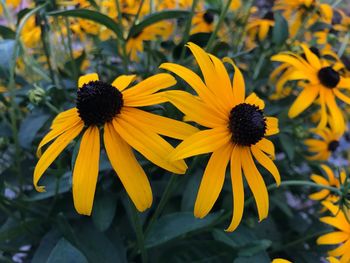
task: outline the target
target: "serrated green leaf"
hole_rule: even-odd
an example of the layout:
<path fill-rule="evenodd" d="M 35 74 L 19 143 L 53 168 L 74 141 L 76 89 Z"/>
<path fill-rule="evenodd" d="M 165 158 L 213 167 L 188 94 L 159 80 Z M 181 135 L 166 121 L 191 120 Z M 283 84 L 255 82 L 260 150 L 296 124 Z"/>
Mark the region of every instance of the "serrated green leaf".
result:
<path fill-rule="evenodd" d="M 153 227 L 146 238 L 146 247 L 152 247 L 160 245 L 166 242 L 188 233 L 208 227 L 220 218 L 221 213 L 214 213 L 209 215 L 202 219 L 198 219 L 194 217 L 192 212 L 180 212 L 166 215 L 158 220 Z"/>
<path fill-rule="evenodd" d="M 123 34 L 117 22 L 116 22 L 111 18 L 97 11 L 90 10 L 86 9 L 73 9 L 75 10 L 70 10 L 56 11 L 48 13 L 48 15 L 53 16 L 57 16 L 76 17 L 81 18 L 93 21 L 100 24 L 105 26 L 109 29 L 113 31 L 119 39 L 123 39 Z"/>
<path fill-rule="evenodd" d="M 154 13 L 146 17 L 139 23 L 133 26 L 130 30 L 128 37 L 128 39 L 138 34 L 145 28 L 155 23 L 162 21 L 162 20 L 173 19 L 181 17 L 187 16 L 191 13 L 189 11 L 181 10 L 171 10 L 167 11 L 163 11 Z"/>

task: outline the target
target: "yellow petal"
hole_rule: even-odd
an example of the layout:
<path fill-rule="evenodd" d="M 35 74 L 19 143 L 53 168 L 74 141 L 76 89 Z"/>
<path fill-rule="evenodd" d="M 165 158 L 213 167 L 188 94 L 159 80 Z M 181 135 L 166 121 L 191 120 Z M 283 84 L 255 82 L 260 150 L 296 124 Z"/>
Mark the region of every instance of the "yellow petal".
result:
<path fill-rule="evenodd" d="M 184 139 L 195 133 L 199 131 L 198 129 L 190 125 L 180 121 L 175 120 L 165 117 L 146 112 L 135 108 L 123 107 L 123 114 L 129 117 L 128 119 L 136 125 L 138 123 L 141 125 L 143 125 L 154 132 L 159 134 L 173 138 L 180 139 Z"/>
<path fill-rule="evenodd" d="M 229 161 L 233 146 L 232 144 L 227 144 L 214 151 L 210 158 L 204 173 L 197 196 L 194 209 L 194 213 L 195 217 L 202 218 L 206 216 L 210 212 L 220 193 L 224 182 L 227 165 Z"/>
<path fill-rule="evenodd" d="M 99 129 L 95 126 L 90 126 L 83 134 L 73 172 L 72 184 L 73 196 L 74 204 L 75 208 L 79 214 L 87 215 L 91 215 L 96 185 L 98 177 L 99 165 L 100 146 L 100 142 Z"/>
<path fill-rule="evenodd" d="M 289 118 L 293 118 L 297 116 L 301 113 L 313 103 L 317 97 L 319 93 L 319 88 L 316 86 L 308 86 L 299 94 L 297 98 L 292 105 L 288 113 Z"/>
<path fill-rule="evenodd" d="M 259 31 L 259 35 L 258 36 L 260 41 L 263 41 L 266 37 L 269 31 L 270 25 L 267 23 L 263 23 L 263 21 L 260 25 Z"/>
<path fill-rule="evenodd" d="M 124 97 L 123 98 L 124 106 L 129 107 L 142 107 L 155 105 L 163 103 L 168 101 L 163 95 L 161 91 L 160 93 L 156 93 L 151 95 L 140 96 L 130 97 L 132 96 Z"/>
<path fill-rule="evenodd" d="M 278 123 L 278 119 L 274 117 L 266 117 L 266 129 L 265 136 L 270 136 L 279 133 Z"/>
<path fill-rule="evenodd" d="M 334 122 L 334 132 L 341 134 L 345 131 L 346 127 L 344 118 L 342 113 L 339 107 L 336 103 L 335 98 L 332 92 L 327 90 L 325 92 L 325 96 L 327 108 L 328 108 L 332 119 Z"/>
<path fill-rule="evenodd" d="M 306 58 L 308 61 L 314 68 L 319 69 L 321 68 L 321 64 L 319 58 L 312 52 L 310 50 L 305 44 L 301 44 L 301 46 L 305 54 Z"/>
<path fill-rule="evenodd" d="M 338 244 L 343 242 L 350 238 L 350 234 L 349 233 L 345 233 L 340 231 L 336 231 L 336 232 L 329 233 L 321 236 L 317 239 L 317 244 L 320 245 L 329 245 Z"/>
<path fill-rule="evenodd" d="M 222 146 L 226 144 L 231 144 L 231 134 L 227 127 L 219 127 L 211 129 L 205 130 L 198 132 L 184 140 L 183 142 L 179 144 L 169 157 L 170 160 L 177 160 L 201 154 L 213 152 Z"/>
<path fill-rule="evenodd" d="M 243 76 L 241 72 L 237 66 L 235 64 L 231 58 L 225 57 L 223 60 L 223 61 L 231 64 L 234 68 L 234 73 L 232 85 L 233 96 L 235 101 L 234 101 L 236 105 L 244 102 L 245 96 L 245 84 Z"/>
<path fill-rule="evenodd" d="M 249 147 L 242 147 L 241 156 L 242 160 L 242 164 L 244 175 L 251 190 L 253 194 L 256 204 L 259 216 L 259 221 L 263 220 L 268 216 L 269 204 L 269 200 L 266 186 L 264 181 L 261 175 L 257 169 L 253 160 L 251 154 Z"/>
<path fill-rule="evenodd" d="M 273 160 L 275 156 L 275 148 L 273 143 L 269 140 L 265 138 L 262 138 L 259 142 L 255 144 L 259 149 L 266 153 L 270 155 Z"/>
<path fill-rule="evenodd" d="M 79 123 L 84 124 L 76 111 L 72 114 L 70 114 L 65 117 L 63 117 L 58 120 L 54 119 L 54 123 L 51 127 L 52 130 L 48 133 L 45 136 L 41 141 L 37 149 L 36 155 L 40 158 L 42 153 L 41 150 L 43 146 L 44 146 L 51 141 L 59 136 Z M 60 113 L 59 115 L 56 117 L 60 117 Z"/>
<path fill-rule="evenodd" d="M 79 135 L 82 130 L 84 126 L 83 123 L 79 123 L 68 130 L 56 139 L 48 148 L 43 154 L 39 160 L 35 168 L 34 172 L 33 183 L 37 191 L 41 192 L 45 190 L 43 186 L 37 186 L 38 182 L 45 171 L 57 157 L 75 137 Z"/>
<path fill-rule="evenodd" d="M 186 92 L 180 91 L 168 91 L 164 92 L 164 96 L 176 107 L 188 117 L 192 120 L 203 126 L 211 128 L 221 126 L 228 126 L 228 120 L 229 116 L 223 114 L 219 115 L 214 112 L 205 104 L 194 96 Z"/>
<path fill-rule="evenodd" d="M 142 97 L 153 94 L 154 93 L 162 89 L 164 89 L 172 86 L 176 84 L 176 81 L 174 77 L 169 74 L 165 73 L 160 73 L 147 78 L 134 86 L 124 91 L 123 92 L 123 98 L 127 99 L 130 98 Z"/>
<path fill-rule="evenodd" d="M 174 149 L 170 144 L 157 134 L 146 128 L 141 125 L 138 127 L 131 124 L 129 118 L 124 120 L 122 114 L 117 120 L 113 120 L 113 125 L 118 134 L 132 147 L 143 155 L 149 160 L 155 164 L 169 171 L 179 174 L 185 174 L 187 167 L 184 161 L 180 160 L 174 162 L 170 162 L 167 157 Z"/>
<path fill-rule="evenodd" d="M 244 189 L 242 173 L 241 152 L 241 147 L 236 145 L 232 153 L 231 158 L 230 166 L 231 172 L 231 181 L 233 196 L 233 213 L 231 222 L 229 226 L 225 231 L 233 232 L 239 225 L 241 221 L 243 215 L 244 207 Z"/>
<path fill-rule="evenodd" d="M 309 198 L 313 200 L 321 200 L 325 198 L 329 195 L 330 191 L 326 189 L 324 189 L 320 191 L 309 195 Z"/>
<path fill-rule="evenodd" d="M 136 75 L 122 75 L 118 77 L 112 82 L 112 85 L 120 91 L 122 91 L 129 86 L 131 82 L 132 82 L 136 79 Z"/>
<path fill-rule="evenodd" d="M 59 126 L 64 123 L 68 120 L 72 118 L 79 117 L 78 111 L 75 107 L 60 113 L 56 116 L 52 123 L 50 128 L 53 129 L 57 126 Z"/>
<path fill-rule="evenodd" d="M 259 98 L 256 94 L 257 93 L 252 93 L 245 99 L 245 103 L 246 103 L 257 106 L 259 109 L 263 110 L 265 108 L 265 104 L 264 101 Z"/>
<path fill-rule="evenodd" d="M 144 171 L 136 159 L 131 147 L 122 139 L 114 129 L 113 125 L 110 123 L 106 123 L 104 127 L 104 144 L 108 157 L 113 168 L 116 172 L 128 194 L 138 210 L 142 212 L 151 206 L 153 197 L 149 181 Z"/>
<path fill-rule="evenodd" d="M 276 166 L 272 160 L 267 156 L 257 147 L 253 145 L 252 144 L 251 149 L 252 153 L 255 158 L 257 161 L 259 163 L 269 171 L 273 176 L 278 186 L 281 182 L 281 180 L 279 172 Z"/>
<path fill-rule="evenodd" d="M 315 69 L 314 69 L 304 60 L 302 58 L 298 59 L 298 56 L 297 56 L 293 54 L 293 56 L 288 54 L 280 54 L 272 56 L 271 60 L 273 61 L 277 61 L 287 63 L 293 66 L 294 67 L 298 70 L 305 72 L 305 78 L 307 78 L 311 75 L 310 72 L 312 73 L 315 72 Z"/>
<path fill-rule="evenodd" d="M 79 77 L 78 83 L 78 87 L 81 88 L 83 85 L 88 83 L 92 81 L 96 81 L 99 80 L 98 74 L 96 73 L 89 73 L 91 74 L 87 74 Z"/>

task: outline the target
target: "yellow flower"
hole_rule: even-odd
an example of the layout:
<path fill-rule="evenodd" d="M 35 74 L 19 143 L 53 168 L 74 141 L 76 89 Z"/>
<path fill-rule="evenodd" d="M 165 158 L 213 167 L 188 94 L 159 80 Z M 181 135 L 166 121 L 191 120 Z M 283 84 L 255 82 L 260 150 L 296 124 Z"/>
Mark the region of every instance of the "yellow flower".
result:
<path fill-rule="evenodd" d="M 324 186 L 331 186 L 339 189 L 341 184 L 345 182 L 346 175 L 344 170 L 343 169 L 340 173 L 340 178 L 337 178 L 332 171 L 329 166 L 325 165 L 321 165 L 322 170 L 324 171 L 327 176 L 327 178 L 324 177 L 316 174 L 312 174 L 311 176 L 311 180 L 315 182 L 317 184 Z M 333 198 L 329 189 L 323 189 L 315 193 L 309 195 L 309 198 L 313 200 L 319 200 L 328 199 L 333 202 L 337 202 L 339 198 Z"/>
<path fill-rule="evenodd" d="M 319 237 L 317 240 L 317 245 L 337 245 L 338 247 L 328 252 L 329 255 L 333 257 L 340 257 L 340 263 L 346 263 L 350 262 L 350 224 L 347 220 L 342 210 L 339 210 L 339 207 L 329 202 L 322 202 L 323 205 L 331 212 L 332 216 L 328 216 L 320 218 L 320 221 L 329 225 L 337 229 L 334 232 L 328 233 Z"/>
<path fill-rule="evenodd" d="M 291 263 L 291 261 L 285 259 L 279 258 L 275 258 L 277 259 L 272 259 L 274 260 L 270 263 Z"/>
<path fill-rule="evenodd" d="M 263 179 L 254 162 L 254 158 L 272 174 L 278 185 L 280 181 L 280 175 L 275 165 L 271 159 L 274 155 L 274 144 L 264 137 L 278 133 L 278 119 L 271 117 L 265 117 L 263 112 L 264 103 L 254 92 L 245 99 L 245 85 L 243 77 L 239 69 L 233 64 L 235 71 L 232 85 L 223 63 L 216 57 L 207 53 L 197 45 L 189 42 L 189 47 L 197 61 L 204 77 L 205 83 L 191 70 L 179 65 L 170 63 L 161 64 L 161 68 L 171 71 L 182 78 L 197 92 L 198 96 L 194 96 L 184 91 L 166 91 L 164 96 L 180 110 L 185 114 L 186 118 L 208 128 L 198 132 L 183 141 L 168 158 L 172 160 L 180 160 L 188 157 L 206 153 L 212 154 L 204 173 L 195 204 L 194 213 L 196 217 L 203 218 L 209 213 L 218 197 L 224 182 L 226 168 L 229 162 L 231 163 L 231 175 L 233 195 L 233 218 L 227 231 L 233 231 L 239 224 L 243 215 L 244 203 L 244 191 L 242 170 L 255 199 L 260 221 L 267 217 L 269 204 L 267 189 Z"/>
<path fill-rule="evenodd" d="M 269 32 L 270 28 L 271 28 L 275 25 L 274 19 L 273 12 L 268 12 L 262 19 L 255 18 L 250 21 L 249 22 L 247 26 L 247 33 L 250 38 L 252 38 L 252 41 L 254 41 L 257 35 L 259 40 L 259 41 L 263 41 L 267 36 Z"/>
<path fill-rule="evenodd" d="M 191 34 L 194 34 L 202 32 L 203 33 L 208 33 L 213 31 L 214 27 L 215 18 L 215 14 L 213 12 L 209 11 L 200 11 L 202 12 L 197 12 L 194 16 L 192 20 L 192 27 Z"/>
<path fill-rule="evenodd" d="M 32 48 L 36 47 L 40 42 L 41 34 L 41 27 L 36 24 L 36 20 L 35 16 L 31 16 L 26 22 L 21 32 L 21 38 L 25 46 Z"/>
<path fill-rule="evenodd" d="M 135 61 L 139 61 L 138 55 L 138 51 L 139 53 L 143 52 L 144 48 L 143 43 L 145 41 L 149 41 L 157 39 L 157 37 L 160 37 L 164 39 L 168 38 L 172 33 L 173 31 L 173 27 L 171 23 L 172 22 L 163 21 L 165 22 L 159 22 L 145 28 L 139 33 L 129 38 L 126 44 L 126 50 L 127 52 L 130 56 L 131 60 Z"/>
<path fill-rule="evenodd" d="M 9 7 L 12 8 L 17 8 L 21 2 L 23 0 L 5 0 L 5 4 Z M 4 13 L 3 12 L 2 6 L 0 3 L 0 14 Z"/>
<path fill-rule="evenodd" d="M 232 0 L 232 1 L 229 8 L 231 11 L 234 11 L 240 8 L 242 4 L 241 5 L 241 0 Z"/>
<path fill-rule="evenodd" d="M 315 155 L 311 156 L 306 157 L 310 160 L 315 160 L 324 161 L 328 160 L 332 153 L 336 151 L 339 145 L 339 141 L 342 135 L 343 135 L 343 131 L 339 133 L 334 131 L 334 128 L 323 128 L 323 129 L 316 130 L 318 129 L 313 129 L 315 133 L 315 134 L 319 136 L 319 139 L 308 139 L 304 141 L 304 145 L 308 146 L 308 151 L 313 153 Z"/>
<path fill-rule="evenodd" d="M 155 6 L 155 8 L 159 11 L 170 9 L 186 9 L 192 6 L 192 0 L 157 0 Z"/>
<path fill-rule="evenodd" d="M 291 119 L 297 116 L 309 107 L 318 97 L 321 108 L 321 119 L 318 128 L 320 129 L 325 127 L 329 121 L 327 111 L 328 109 L 330 116 L 334 122 L 334 132 L 341 132 L 345 130 L 345 123 L 344 118 L 340 109 L 336 102 L 336 97 L 348 104 L 350 104 L 350 98 L 343 93 L 342 89 L 350 88 L 350 78 L 345 78 L 341 76 L 336 65 L 332 65 L 326 60 L 321 59 L 309 49 L 306 45 L 302 44 L 303 51 L 306 59 L 296 54 L 289 52 L 284 52 L 272 57 L 273 61 L 283 62 L 290 65 L 291 70 L 287 77 L 286 75 L 286 80 L 290 81 L 297 80 L 303 80 L 299 86 L 303 89 L 294 102 L 291 107 L 288 114 Z"/>
<path fill-rule="evenodd" d="M 152 200 L 152 194 L 149 182 L 144 171 L 137 161 L 133 152 L 133 148 L 152 162 L 161 167 L 172 172 L 181 174 L 185 173 L 187 167 L 183 159 L 172 163 L 165 158 L 174 148 L 159 135 L 163 135 L 179 139 L 183 139 L 197 131 L 197 129 L 187 124 L 143 111 L 136 108 L 157 104 L 165 101 L 157 91 L 174 85 L 176 81 L 171 75 L 163 73 L 150 77 L 130 88 L 127 88 L 134 79 L 134 75 L 122 75 L 115 79 L 111 85 L 107 83 L 100 81 L 96 72 L 79 78 L 79 88 L 77 92 L 77 106 L 59 114 L 54 120 L 51 126 L 51 131 L 43 138 L 38 147 L 37 153 L 40 158 L 35 168 L 33 180 L 35 188 L 40 192 L 44 191 L 44 186 L 38 186 L 38 182 L 49 166 L 74 138 L 83 133 L 76 161 L 74 166 L 72 182 L 74 204 L 78 213 L 86 215 L 91 214 L 98 173 L 100 146 L 100 127 L 103 128 L 103 139 L 106 152 L 112 166 L 138 210 L 143 211 L 151 206 Z M 41 156 L 42 147 L 53 140 L 54 141 Z"/>

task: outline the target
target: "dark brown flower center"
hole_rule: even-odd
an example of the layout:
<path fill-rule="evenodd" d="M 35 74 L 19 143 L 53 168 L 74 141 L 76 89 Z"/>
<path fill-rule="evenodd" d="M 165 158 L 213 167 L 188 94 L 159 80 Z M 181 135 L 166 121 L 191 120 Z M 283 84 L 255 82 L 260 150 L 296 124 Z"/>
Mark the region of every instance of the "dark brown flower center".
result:
<path fill-rule="evenodd" d="M 229 128 L 232 133 L 232 138 L 233 142 L 239 145 L 245 146 L 249 146 L 253 145 L 258 142 L 264 137 L 266 130 L 266 120 L 263 114 L 263 111 L 258 108 L 257 106 L 245 103 L 241 103 L 233 108 L 230 113 L 229 122 Z"/>
<path fill-rule="evenodd" d="M 211 24 L 213 23 L 214 19 L 214 14 L 212 12 L 208 11 L 207 11 L 203 14 L 203 18 L 206 23 L 210 25 Z"/>
<path fill-rule="evenodd" d="M 340 76 L 338 72 L 336 71 L 331 67 L 323 67 L 325 68 L 321 68 L 318 73 L 318 78 L 322 85 L 328 88 L 335 88 L 338 84 L 340 80 Z"/>
<path fill-rule="evenodd" d="M 331 141 L 328 145 L 328 150 L 332 152 L 336 151 L 336 150 L 339 146 L 339 141 L 335 140 Z"/>
<path fill-rule="evenodd" d="M 83 85 L 77 92 L 77 98 L 76 102 L 79 115 L 84 122 L 86 126 L 95 125 L 102 125 L 106 123 L 111 121 L 116 115 L 120 113 L 123 103 L 122 93 L 118 89 L 111 85 L 107 83 L 100 81 L 92 81 L 88 83 Z"/>

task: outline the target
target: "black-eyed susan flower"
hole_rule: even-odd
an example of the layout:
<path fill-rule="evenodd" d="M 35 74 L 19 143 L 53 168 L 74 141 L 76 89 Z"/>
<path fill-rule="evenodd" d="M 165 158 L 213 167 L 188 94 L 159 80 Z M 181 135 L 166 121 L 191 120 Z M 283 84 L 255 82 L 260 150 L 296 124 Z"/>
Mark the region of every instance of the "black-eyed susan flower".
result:
<path fill-rule="evenodd" d="M 144 41 L 148 41 L 155 40 L 159 37 L 163 39 L 166 39 L 172 34 L 173 30 L 173 26 L 171 22 L 167 21 L 162 21 L 164 22 L 159 22 L 145 28 L 140 32 L 137 34 L 130 37 L 127 41 L 126 46 L 126 50 L 127 52 L 130 56 L 131 60 L 136 61 L 138 61 L 138 53 L 142 53 L 144 49 Z"/>
<path fill-rule="evenodd" d="M 335 257 L 339 257 L 341 263 L 346 263 L 350 262 L 350 224 L 346 218 L 343 211 L 338 209 L 340 208 L 330 202 L 325 201 L 321 203 L 331 212 L 332 216 L 327 216 L 320 218 L 320 221 L 333 227 L 336 229 L 335 231 L 321 236 L 317 239 L 317 245 L 336 245 L 336 248 L 328 251 L 329 256 Z"/>
<path fill-rule="evenodd" d="M 259 41 L 263 41 L 267 36 L 269 32 L 269 31 L 274 25 L 275 24 L 273 12 L 267 12 L 263 18 L 254 18 L 250 20 L 247 26 L 247 33 L 250 38 L 252 38 L 252 41 L 254 41 L 257 35 Z"/>
<path fill-rule="evenodd" d="M 339 189 L 341 185 L 345 182 L 346 176 L 344 169 L 340 171 L 339 178 L 335 176 L 334 172 L 332 170 L 329 166 L 325 165 L 321 165 L 322 170 L 323 170 L 326 175 L 326 177 L 316 174 L 312 174 L 311 176 L 311 180 L 313 181 L 317 184 L 324 186 L 331 186 Z M 326 200 L 330 199 L 330 201 L 334 202 L 338 202 L 339 197 L 331 195 L 331 191 L 327 189 L 323 189 L 319 191 L 309 195 L 309 198 L 313 200 L 322 200 L 326 199 Z"/>
<path fill-rule="evenodd" d="M 76 107 L 61 113 L 55 118 L 51 126 L 51 130 L 39 144 L 37 153 L 40 158 L 34 170 L 34 186 L 40 192 L 44 191 L 44 186 L 38 186 L 38 182 L 46 170 L 71 141 L 79 135 L 83 133 L 74 167 L 72 182 L 74 205 L 79 214 L 90 215 L 91 213 L 98 174 L 100 149 L 100 130 L 103 129 L 103 138 L 105 149 L 111 164 L 131 199 L 139 211 L 149 208 L 152 202 L 152 194 L 149 182 L 144 171 L 136 159 L 132 149 L 139 152 L 149 160 L 159 166 L 174 173 L 183 174 L 187 167 L 183 160 L 172 162 L 164 159 L 174 148 L 159 135 L 182 139 L 192 134 L 198 130 L 187 124 L 149 113 L 136 108 L 164 102 L 164 98 L 157 92 L 177 83 L 171 75 L 162 73 L 150 77 L 130 88 L 127 88 L 135 78 L 134 74 L 130 76 L 123 75 L 116 78 L 111 85 L 100 80 L 95 72 L 84 76 L 80 77 L 77 94 Z M 53 140 L 53 143 L 41 154 L 42 147 Z"/>
<path fill-rule="evenodd" d="M 299 55 L 289 52 L 284 52 L 272 57 L 272 60 L 287 63 L 292 69 L 290 74 L 286 77 L 288 81 L 297 80 L 304 80 L 297 84 L 303 89 L 292 105 L 288 114 L 291 119 L 297 116 L 309 107 L 314 102 L 319 98 L 319 103 L 321 107 L 321 119 L 318 128 L 325 128 L 329 120 L 327 110 L 334 123 L 334 130 L 337 132 L 341 132 L 345 130 L 345 123 L 343 115 L 336 101 L 337 98 L 350 105 L 350 98 L 346 95 L 344 93 L 343 89 L 348 89 L 350 86 L 350 78 L 345 78 L 341 76 L 337 65 L 333 65 L 328 61 L 320 58 L 309 49 L 305 44 L 300 45 L 303 49 L 306 59 Z"/>
<path fill-rule="evenodd" d="M 192 20 L 192 27 L 191 34 L 202 33 L 209 33 L 213 31 L 214 27 L 215 19 L 215 15 L 212 11 L 208 10 L 206 11 L 204 11 L 196 12 Z"/>
<path fill-rule="evenodd" d="M 311 160 L 316 160 L 323 161 L 328 160 L 331 155 L 338 149 L 339 145 L 339 141 L 343 134 L 343 132 L 335 132 L 333 127 L 329 128 L 327 128 L 329 127 L 317 130 L 313 129 L 314 133 L 319 137 L 317 138 L 304 140 L 304 144 L 308 147 L 308 151 L 314 155 L 311 156 L 306 157 Z"/>
<path fill-rule="evenodd" d="M 196 92 L 199 96 L 195 96 L 183 91 L 165 91 L 164 96 L 180 110 L 185 114 L 186 118 L 208 128 L 194 134 L 183 141 L 168 158 L 172 160 L 180 160 L 188 157 L 206 153 L 212 153 L 204 173 L 195 204 L 194 213 L 196 217 L 203 218 L 209 213 L 217 199 L 223 186 L 227 166 L 230 162 L 233 197 L 233 217 L 227 231 L 233 231 L 239 224 L 243 215 L 244 203 L 243 173 L 255 199 L 260 220 L 267 218 L 269 206 L 268 194 L 265 183 L 255 164 L 254 159 L 269 171 L 279 185 L 280 181 L 280 175 L 275 165 L 271 159 L 274 155 L 274 144 L 264 137 L 278 133 L 278 119 L 264 116 L 264 103 L 254 92 L 246 98 L 245 93 L 245 85 L 243 77 L 240 71 L 232 61 L 235 71 L 232 84 L 223 63 L 216 57 L 208 53 L 193 43 L 189 43 L 188 46 L 196 59 L 204 77 L 205 82 L 191 70 L 180 65 L 169 63 L 162 64 L 161 68 L 171 71 L 186 81 Z"/>

